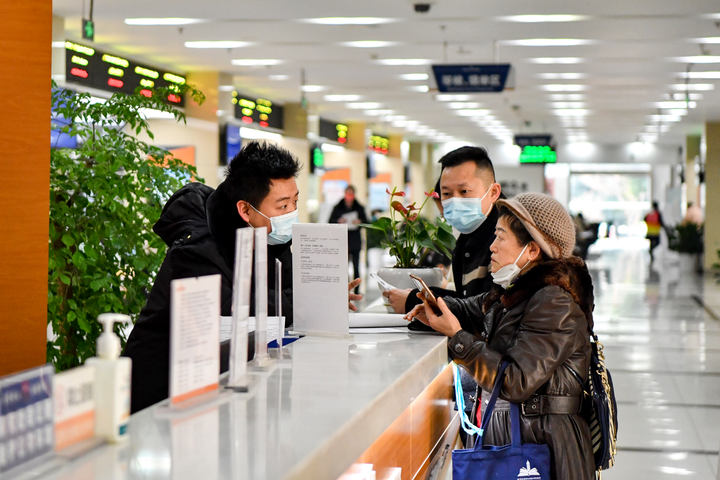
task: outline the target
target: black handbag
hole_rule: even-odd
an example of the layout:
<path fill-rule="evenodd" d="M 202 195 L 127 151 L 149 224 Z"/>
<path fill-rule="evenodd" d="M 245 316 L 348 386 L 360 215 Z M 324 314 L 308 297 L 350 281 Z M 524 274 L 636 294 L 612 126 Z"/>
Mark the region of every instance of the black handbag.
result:
<path fill-rule="evenodd" d="M 596 469 L 599 473 L 612 467 L 615 462 L 618 424 L 617 417 L 617 404 L 611 375 L 605 366 L 604 361 L 603 345 L 599 341 L 597 336 L 591 329 L 591 341 L 592 349 L 588 380 L 584 383 L 580 375 L 566 364 L 565 366 L 579 382 L 583 388 L 585 396 L 582 406 L 581 413 L 588 423 L 590 430 Z"/>

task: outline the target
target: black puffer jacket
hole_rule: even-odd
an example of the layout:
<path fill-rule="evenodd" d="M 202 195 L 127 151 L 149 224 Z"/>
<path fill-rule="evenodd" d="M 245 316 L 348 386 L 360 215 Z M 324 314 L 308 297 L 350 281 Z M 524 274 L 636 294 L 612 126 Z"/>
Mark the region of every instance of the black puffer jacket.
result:
<path fill-rule="evenodd" d="M 553 397 L 581 397 L 582 387 L 569 368 L 586 380 L 590 359 L 589 329 L 592 325 L 593 291 L 591 278 L 582 260 L 576 257 L 545 262 L 531 269 L 506 290 L 496 287 L 487 294 L 467 299 L 446 298 L 447 305 L 460 321 L 462 328 L 448 343 L 450 357 L 470 372 L 483 390 L 483 398 L 487 399 L 495 381 L 498 369 L 503 360 L 510 361 L 500 398 L 513 403 L 527 402 L 534 394 Z M 594 480 L 594 462 L 589 428 L 585 420 L 577 413 L 521 416 L 522 441 L 530 443 L 548 444 L 551 451 L 551 477 L 555 480 Z M 503 445 L 510 443 L 509 412 L 499 404 L 485 430 L 485 445 Z"/>
<path fill-rule="evenodd" d="M 191 183 L 176 192 L 165 205 L 160 219 L 153 228 L 169 247 L 160 270 L 143 309 L 128 340 L 124 355 L 133 359 L 131 411 L 135 412 L 169 397 L 170 316 L 170 284 L 172 280 L 199 276 L 221 274 L 221 315 L 231 316 L 235 230 L 248 225 L 239 217 L 234 204 L 224 195 L 222 185 L 216 190 L 200 183 Z M 274 274 L 275 257 L 283 262 L 283 311 L 288 323 L 292 323 L 292 260 L 290 244 L 268 247 L 268 285 L 269 315 L 275 315 Z M 253 315 L 254 305 L 250 308 Z"/>

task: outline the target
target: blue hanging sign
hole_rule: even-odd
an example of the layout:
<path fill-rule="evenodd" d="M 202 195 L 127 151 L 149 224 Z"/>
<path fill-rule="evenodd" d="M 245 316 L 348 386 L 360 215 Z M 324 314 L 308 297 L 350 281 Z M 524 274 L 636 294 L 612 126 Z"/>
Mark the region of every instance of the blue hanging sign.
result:
<path fill-rule="evenodd" d="M 434 65 L 432 66 L 439 92 L 446 93 L 500 92 L 506 89 L 514 88 L 514 84 L 511 66 L 510 64 L 476 64 L 474 65 Z"/>

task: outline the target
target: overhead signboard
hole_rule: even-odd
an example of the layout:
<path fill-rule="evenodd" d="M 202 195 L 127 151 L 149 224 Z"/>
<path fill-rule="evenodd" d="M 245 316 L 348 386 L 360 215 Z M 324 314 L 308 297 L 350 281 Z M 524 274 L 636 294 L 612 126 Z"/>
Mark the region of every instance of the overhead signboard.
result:
<path fill-rule="evenodd" d="M 552 134 L 531 134 L 529 135 L 515 135 L 514 139 L 514 143 L 522 148 L 528 146 L 552 146 Z"/>
<path fill-rule="evenodd" d="M 556 152 L 549 146 L 536 146 L 528 145 L 523 148 L 519 159 L 521 164 L 539 164 L 556 163 L 557 159 Z"/>
<path fill-rule="evenodd" d="M 110 92 L 135 93 L 136 88 L 141 87 L 140 93 L 148 97 L 152 95 L 151 89 L 155 87 L 163 87 L 176 88 L 186 82 L 185 77 L 179 74 L 136 63 L 120 56 L 107 53 L 88 46 L 66 41 L 66 81 Z M 184 106 L 184 100 L 180 94 L 169 93 L 166 101 L 180 106 Z"/>
<path fill-rule="evenodd" d="M 319 136 L 343 144 L 347 143 L 348 130 L 348 126 L 344 124 L 334 122 L 321 118 L 319 120 Z"/>
<path fill-rule="evenodd" d="M 373 134 L 370 138 L 368 144 L 368 148 L 374 152 L 383 154 L 387 156 L 389 149 L 389 139 L 385 137 L 379 135 Z"/>
<path fill-rule="evenodd" d="M 266 99 L 249 96 L 233 91 L 232 93 L 233 97 L 232 101 L 235 107 L 235 117 L 248 125 L 255 124 L 265 128 L 271 128 L 279 130 L 284 130 L 283 107 Z"/>
<path fill-rule="evenodd" d="M 514 74 L 510 64 L 467 64 L 465 65 L 433 65 L 433 71 L 439 92 L 446 93 L 469 93 L 500 92 L 504 90 L 514 88 Z"/>

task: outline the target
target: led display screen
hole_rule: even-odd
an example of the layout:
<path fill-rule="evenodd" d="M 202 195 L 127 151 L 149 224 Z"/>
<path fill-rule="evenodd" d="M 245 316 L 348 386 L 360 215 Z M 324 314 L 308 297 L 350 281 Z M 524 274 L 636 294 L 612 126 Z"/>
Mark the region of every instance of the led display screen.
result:
<path fill-rule="evenodd" d="M 233 97 L 232 101 L 235 107 L 234 117 L 249 125 L 254 124 L 261 126 L 280 130 L 284 129 L 283 106 L 275 104 L 269 100 L 260 98 L 253 98 L 234 91 L 232 93 Z"/>
<path fill-rule="evenodd" d="M 345 144 L 347 142 L 348 130 L 348 125 L 337 123 L 321 118 L 319 120 L 319 135 L 330 140 L 335 141 L 341 144 Z"/>
<path fill-rule="evenodd" d="M 66 40 L 66 81 L 110 92 L 135 93 L 136 87 L 141 87 L 141 94 L 149 97 L 152 93 L 151 89 L 155 87 L 171 87 L 184 84 L 187 80 L 181 75 L 134 62 L 119 56 L 110 54 L 90 47 L 72 42 Z M 184 99 L 179 94 L 168 94 L 167 101 L 178 106 L 184 106 Z"/>
<path fill-rule="evenodd" d="M 387 155 L 389 150 L 389 140 L 388 138 L 373 134 L 370 138 L 368 145 L 369 149 L 378 153 L 382 154 Z"/>
<path fill-rule="evenodd" d="M 557 162 L 556 152 L 549 146 L 535 146 L 529 145 L 524 147 L 523 148 L 520 157 L 520 163 L 532 163 L 536 164 L 553 163 Z"/>

